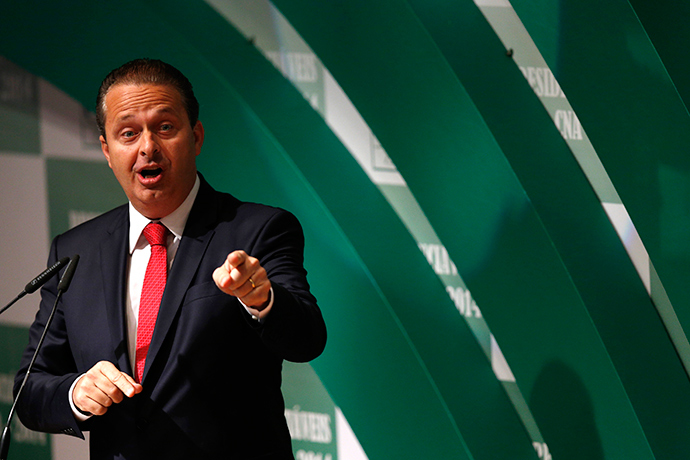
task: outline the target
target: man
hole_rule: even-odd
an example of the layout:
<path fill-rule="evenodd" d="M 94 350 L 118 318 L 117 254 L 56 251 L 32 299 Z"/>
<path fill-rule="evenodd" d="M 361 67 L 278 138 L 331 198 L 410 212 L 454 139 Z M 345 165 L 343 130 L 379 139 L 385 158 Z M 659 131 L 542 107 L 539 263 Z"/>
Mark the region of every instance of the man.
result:
<path fill-rule="evenodd" d="M 102 83 L 96 104 L 102 151 L 130 202 L 55 238 L 50 249 L 49 264 L 65 256 L 81 255 L 70 289 L 64 294 L 18 406 L 18 415 L 27 428 L 82 436 L 89 429 L 91 459 L 198 459 L 211 458 L 245 459 L 293 459 L 280 388 L 282 360 L 307 361 L 319 356 L 325 345 L 326 329 L 315 299 L 310 293 L 303 265 L 303 235 L 297 219 L 284 210 L 243 202 L 212 189 L 197 172 L 195 160 L 204 142 L 204 129 L 198 118 L 198 104 L 188 80 L 175 68 L 157 60 L 135 60 L 110 73 Z M 14 386 L 17 391 L 56 297 L 57 279 L 53 279 L 42 290 L 42 301 Z M 161 241 L 151 241 L 151 228 L 157 229 Z"/>

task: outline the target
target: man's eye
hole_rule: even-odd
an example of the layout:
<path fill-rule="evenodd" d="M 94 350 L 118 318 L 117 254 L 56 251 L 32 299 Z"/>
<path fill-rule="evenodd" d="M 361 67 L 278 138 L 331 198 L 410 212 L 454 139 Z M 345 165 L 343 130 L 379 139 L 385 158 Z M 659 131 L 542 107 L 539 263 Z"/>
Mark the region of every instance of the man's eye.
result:
<path fill-rule="evenodd" d="M 126 131 L 122 133 L 122 135 L 123 137 L 128 138 L 134 137 L 135 134 L 134 131 Z"/>
<path fill-rule="evenodd" d="M 161 131 L 169 131 L 173 129 L 173 126 L 170 124 L 162 124 L 160 128 Z"/>

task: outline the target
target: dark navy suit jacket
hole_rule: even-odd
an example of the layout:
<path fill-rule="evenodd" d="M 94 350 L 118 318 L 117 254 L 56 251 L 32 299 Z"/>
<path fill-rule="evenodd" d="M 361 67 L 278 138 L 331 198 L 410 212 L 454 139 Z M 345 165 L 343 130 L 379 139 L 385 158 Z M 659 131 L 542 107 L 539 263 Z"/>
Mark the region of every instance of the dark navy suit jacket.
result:
<path fill-rule="evenodd" d="M 108 413 L 77 424 L 68 403 L 68 390 L 75 379 L 102 359 L 112 362 L 121 370 L 132 375 L 128 357 L 125 318 L 126 265 L 128 254 L 128 210 L 126 204 L 54 238 L 48 264 L 66 256 L 81 255 L 71 286 L 62 297 L 54 319 L 16 411 L 24 424 L 31 429 L 83 436 L 82 430 L 90 430 L 91 459 L 201 459 L 206 458 L 249 459 L 292 459 L 291 447 L 280 389 L 282 360 L 305 362 L 317 357 L 325 347 L 326 329 L 315 299 L 310 293 L 303 264 L 304 234 L 295 216 L 277 208 L 243 202 L 214 190 L 203 180 L 170 271 L 144 371 L 142 393 L 109 408 Z M 212 281 L 212 272 L 223 263 L 228 253 L 241 248 L 260 261 L 272 283 L 275 297 L 273 309 L 262 326 L 250 318 L 237 299 L 221 292 Z M 14 386 L 17 390 L 56 297 L 57 277 L 44 286 L 40 310 L 30 330 L 30 339 Z"/>

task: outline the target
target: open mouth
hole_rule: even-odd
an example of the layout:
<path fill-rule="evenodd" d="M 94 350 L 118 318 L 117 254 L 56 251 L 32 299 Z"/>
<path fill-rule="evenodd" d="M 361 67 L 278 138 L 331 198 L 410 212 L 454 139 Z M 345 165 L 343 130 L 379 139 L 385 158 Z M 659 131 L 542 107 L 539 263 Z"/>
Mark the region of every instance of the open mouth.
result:
<path fill-rule="evenodd" d="M 145 169 L 141 171 L 140 170 L 140 174 L 144 179 L 148 179 L 156 177 L 162 173 L 162 169 L 160 168 L 156 168 L 154 169 Z"/>

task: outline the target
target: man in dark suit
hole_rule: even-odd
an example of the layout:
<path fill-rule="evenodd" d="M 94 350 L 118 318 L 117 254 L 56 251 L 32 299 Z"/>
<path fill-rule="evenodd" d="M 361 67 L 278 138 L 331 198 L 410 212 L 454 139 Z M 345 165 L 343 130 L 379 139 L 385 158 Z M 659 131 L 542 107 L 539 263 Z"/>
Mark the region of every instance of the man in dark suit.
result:
<path fill-rule="evenodd" d="M 136 60 L 116 69 L 104 80 L 99 93 L 97 111 L 103 153 L 130 202 L 56 237 L 50 249 L 49 264 L 65 256 L 81 255 L 70 289 L 64 295 L 18 406 L 18 414 L 27 428 L 82 436 L 89 429 L 91 459 L 251 459 L 293 459 L 280 388 L 282 360 L 306 362 L 322 353 L 327 332 L 303 268 L 303 235 L 299 223 L 290 213 L 276 208 L 243 202 L 212 189 L 197 171 L 195 161 L 205 137 L 191 85 L 178 70 L 157 60 Z M 145 293 L 152 248 L 144 229 L 150 221 L 164 224 L 164 264 L 167 271 L 162 298 L 156 304 L 155 328 L 144 346 L 140 330 Z M 16 381 L 15 392 L 22 379 L 58 292 L 56 278 L 42 288 L 42 301 Z"/>

